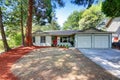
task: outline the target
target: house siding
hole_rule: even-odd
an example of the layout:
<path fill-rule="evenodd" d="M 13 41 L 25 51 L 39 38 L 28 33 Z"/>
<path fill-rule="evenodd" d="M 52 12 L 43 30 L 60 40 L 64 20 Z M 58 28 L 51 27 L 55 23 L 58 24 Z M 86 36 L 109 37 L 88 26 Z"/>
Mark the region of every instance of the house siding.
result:
<path fill-rule="evenodd" d="M 78 44 L 77 38 L 78 40 L 78 35 L 75 35 L 75 39 L 74 44 L 75 42 L 75 48 L 77 48 Z"/>
<path fill-rule="evenodd" d="M 45 36 L 45 43 L 39 43 L 41 42 L 40 39 L 41 41 L 41 36 L 35 36 L 35 41 L 34 45 L 39 46 L 51 46 L 52 42 L 51 41 L 51 36 Z"/>
<path fill-rule="evenodd" d="M 39 46 L 40 44 L 40 36 L 35 36 L 35 41 L 34 45 Z"/>
<path fill-rule="evenodd" d="M 46 44 L 45 42 L 46 46 L 51 46 L 52 42 L 51 36 L 46 36 Z"/>

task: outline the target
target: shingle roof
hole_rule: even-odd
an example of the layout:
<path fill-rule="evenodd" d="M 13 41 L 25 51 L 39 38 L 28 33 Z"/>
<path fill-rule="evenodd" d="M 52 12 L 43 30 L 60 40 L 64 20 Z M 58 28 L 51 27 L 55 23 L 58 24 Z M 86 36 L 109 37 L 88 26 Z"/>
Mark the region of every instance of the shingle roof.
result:
<path fill-rule="evenodd" d="M 105 31 L 104 31 L 96 29 L 97 28 L 88 28 L 90 29 L 82 30 L 59 30 L 47 31 L 41 32 L 43 31 L 37 31 L 32 34 L 35 35 L 54 35 L 52 36 L 56 35 L 54 36 L 58 35 L 62 36 L 63 35 L 73 35 L 79 33 L 110 33 Z"/>
<path fill-rule="evenodd" d="M 53 31 L 49 32 L 51 36 L 52 35 L 72 35 L 76 33 L 77 32 L 79 31 L 77 30 L 62 30 L 64 31 L 59 30 L 57 31 Z"/>
<path fill-rule="evenodd" d="M 110 32 L 104 31 L 100 29 L 97 29 L 92 27 L 78 32 L 79 33 L 112 33 Z"/>
<path fill-rule="evenodd" d="M 110 25 L 107 29 L 107 31 L 112 32 L 116 32 L 114 33 L 120 34 L 120 17 L 116 17 L 118 18 L 113 19 Z"/>
<path fill-rule="evenodd" d="M 78 32 L 80 30 L 52 30 L 54 31 L 49 31 L 39 32 L 37 31 L 32 34 L 38 34 L 51 35 L 72 35 Z"/>

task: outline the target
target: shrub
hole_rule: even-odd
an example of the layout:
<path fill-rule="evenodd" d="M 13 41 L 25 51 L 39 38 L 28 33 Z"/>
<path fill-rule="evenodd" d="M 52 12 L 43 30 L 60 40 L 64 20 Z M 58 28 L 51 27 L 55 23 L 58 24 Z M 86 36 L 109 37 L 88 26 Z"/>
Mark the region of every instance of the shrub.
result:
<path fill-rule="evenodd" d="M 0 40 L 0 52 L 4 50 L 4 48 L 2 40 Z"/>
<path fill-rule="evenodd" d="M 69 45 L 67 43 L 66 48 L 69 48 Z"/>
<path fill-rule="evenodd" d="M 14 35 L 9 36 L 10 40 L 8 40 L 8 42 L 9 46 L 13 48 L 14 47 L 20 46 L 22 42 L 21 35 L 21 33 L 17 33 Z"/>

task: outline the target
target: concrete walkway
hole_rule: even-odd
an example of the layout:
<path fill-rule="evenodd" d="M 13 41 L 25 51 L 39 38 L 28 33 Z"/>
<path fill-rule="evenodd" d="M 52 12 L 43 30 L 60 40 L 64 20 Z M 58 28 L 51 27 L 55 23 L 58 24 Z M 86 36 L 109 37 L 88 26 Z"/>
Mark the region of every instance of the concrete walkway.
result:
<path fill-rule="evenodd" d="M 101 66 L 114 75 L 120 78 L 120 50 L 110 49 L 79 49 L 79 51 L 83 53 L 83 54 L 89 58 L 94 62 Z"/>

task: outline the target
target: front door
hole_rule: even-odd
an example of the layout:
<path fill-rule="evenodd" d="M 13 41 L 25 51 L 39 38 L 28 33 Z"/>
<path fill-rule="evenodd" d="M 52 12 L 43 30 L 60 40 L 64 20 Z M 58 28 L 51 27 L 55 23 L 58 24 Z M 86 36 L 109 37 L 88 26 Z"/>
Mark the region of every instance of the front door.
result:
<path fill-rule="evenodd" d="M 57 36 L 53 36 L 52 39 L 53 46 L 57 46 Z"/>

